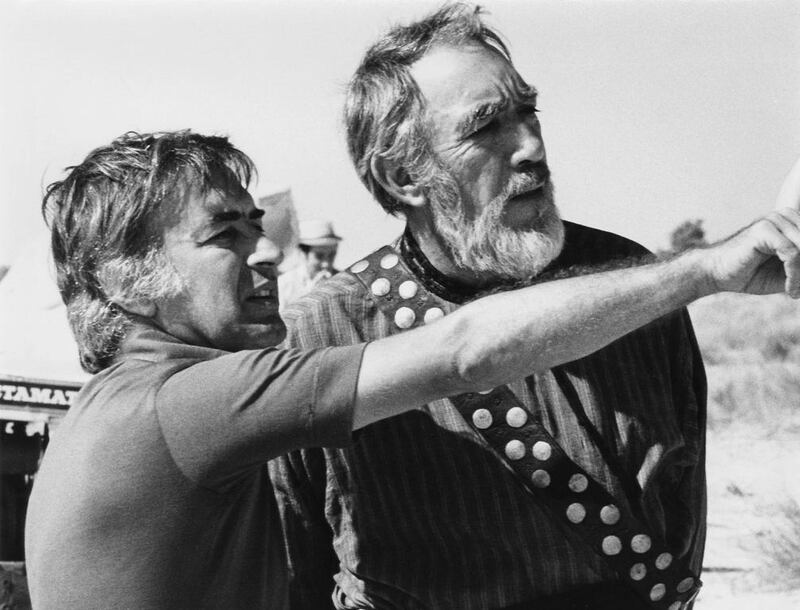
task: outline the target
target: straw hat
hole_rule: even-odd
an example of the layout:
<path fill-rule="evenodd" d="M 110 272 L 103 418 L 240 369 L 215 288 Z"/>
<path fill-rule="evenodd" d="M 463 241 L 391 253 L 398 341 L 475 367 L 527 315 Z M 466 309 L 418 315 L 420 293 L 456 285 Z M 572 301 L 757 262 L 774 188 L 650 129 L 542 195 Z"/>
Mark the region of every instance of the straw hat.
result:
<path fill-rule="evenodd" d="M 328 221 L 312 220 L 308 220 L 299 222 L 299 244 L 309 246 L 329 246 L 338 244 L 341 238 L 334 233 L 332 223 Z"/>

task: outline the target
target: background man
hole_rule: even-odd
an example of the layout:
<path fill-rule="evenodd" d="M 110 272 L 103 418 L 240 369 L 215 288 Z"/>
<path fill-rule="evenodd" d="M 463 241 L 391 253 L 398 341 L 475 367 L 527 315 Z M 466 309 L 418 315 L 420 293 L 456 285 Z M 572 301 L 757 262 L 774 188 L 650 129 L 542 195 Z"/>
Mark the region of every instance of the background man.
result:
<path fill-rule="evenodd" d="M 800 253 L 800 217 L 790 210 L 770 217 L 705 257 L 695 255 L 626 272 L 564 280 L 482 299 L 433 324 L 381 342 L 309 351 L 273 349 L 286 332 L 278 312 L 276 269 L 282 254 L 263 234 L 260 211 L 246 190 L 253 172 L 252 161 L 223 138 L 182 132 L 153 135 L 128 134 L 93 152 L 47 191 L 43 205 L 50 222 L 59 286 L 85 369 L 96 374 L 82 389 L 47 450 L 31 496 L 26 529 L 26 554 L 33 605 L 37 608 L 286 608 L 287 573 L 274 496 L 266 470 L 268 459 L 300 447 L 347 445 L 351 431 L 440 397 L 488 388 L 587 354 L 650 320 L 707 293 L 728 289 L 800 291 L 800 264 L 793 258 L 788 280 L 771 254 Z M 390 270 L 398 262 L 384 259 L 380 268 Z M 555 309 L 534 306 L 539 302 L 552 303 Z M 594 325 L 587 337 L 576 331 Z"/>
<path fill-rule="evenodd" d="M 318 220 L 307 220 L 299 222 L 298 248 L 302 258 L 298 265 L 279 276 L 279 289 L 281 308 L 307 293 L 321 280 L 326 279 L 338 272 L 334 264 L 341 238 L 335 233 L 331 222 Z"/>
<path fill-rule="evenodd" d="M 578 531 L 588 520 L 584 503 L 559 504 L 563 498 L 525 487 L 530 476 L 516 477 L 510 464 L 519 458 L 480 434 L 481 422 L 465 421 L 452 401 L 439 401 L 360 431 L 353 444 L 345 448 L 304 450 L 275 461 L 271 467 L 288 543 L 293 600 L 298 608 L 322 608 L 332 595 L 336 608 L 636 608 L 644 603 L 630 588 L 648 582 L 644 597 L 673 608 L 654 578 L 667 560 L 699 575 L 705 534 L 705 374 L 686 312 L 679 310 L 588 356 L 545 371 L 533 365 L 496 397 L 523 419 L 538 421 L 588 478 L 579 479 L 578 492 L 591 480 L 613 497 L 599 527 L 620 518 L 615 511 L 631 514 L 668 542 L 669 554 L 616 567 L 608 559 L 621 551 L 587 540 Z M 403 326 L 387 313 L 386 299 L 412 307 L 420 289 L 449 313 L 482 293 L 602 269 L 629 265 L 650 257 L 641 246 L 618 236 L 559 220 L 536 107 L 537 91 L 516 72 L 500 36 L 486 26 L 475 8 L 453 4 L 410 26 L 395 28 L 368 50 L 348 89 L 345 116 L 350 154 L 360 178 L 387 212 L 405 215 L 408 228 L 392 246 L 406 269 L 390 286 L 360 282 L 360 273 L 339 274 L 286 312 L 289 345 L 305 348 L 345 344 L 397 334 Z M 632 541 L 634 555 L 650 552 L 649 538 Z M 587 301 L 569 301 L 566 309 L 598 303 L 598 295 L 587 295 Z M 588 340 L 595 324 L 575 330 Z M 549 483 L 536 469 L 532 486 Z M 537 306 L 553 312 L 553 304 L 542 300 Z M 690 579 L 680 586 L 687 589 L 698 585 Z"/>

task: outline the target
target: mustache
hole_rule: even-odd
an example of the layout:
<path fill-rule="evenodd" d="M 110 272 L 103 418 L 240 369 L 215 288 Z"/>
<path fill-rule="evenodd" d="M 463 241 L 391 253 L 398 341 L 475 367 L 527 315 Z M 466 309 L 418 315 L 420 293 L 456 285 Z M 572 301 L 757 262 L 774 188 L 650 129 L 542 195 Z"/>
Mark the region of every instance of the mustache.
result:
<path fill-rule="evenodd" d="M 513 175 L 501 196 L 505 199 L 508 199 L 542 187 L 549 181 L 551 173 L 547 164 L 543 162 L 539 162 L 524 172 Z"/>

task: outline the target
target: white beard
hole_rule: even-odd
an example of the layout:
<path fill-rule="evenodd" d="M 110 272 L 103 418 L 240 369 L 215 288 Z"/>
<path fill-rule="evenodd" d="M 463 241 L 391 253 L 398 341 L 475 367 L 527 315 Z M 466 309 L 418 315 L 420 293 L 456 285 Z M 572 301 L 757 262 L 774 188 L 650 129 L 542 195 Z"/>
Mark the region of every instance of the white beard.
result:
<path fill-rule="evenodd" d="M 450 173 L 441 167 L 428 185 L 428 195 L 437 232 L 448 249 L 453 261 L 459 268 L 489 275 L 506 280 L 520 280 L 536 276 L 561 253 L 564 243 L 564 228 L 554 201 L 554 189 L 549 177 L 542 189 L 542 201 L 540 210 L 533 227 L 526 229 L 515 229 L 503 225 L 502 217 L 507 200 L 531 180 L 523 176 L 513 179 L 511 183 L 481 211 L 480 215 L 471 221 L 466 218 L 458 186 Z"/>

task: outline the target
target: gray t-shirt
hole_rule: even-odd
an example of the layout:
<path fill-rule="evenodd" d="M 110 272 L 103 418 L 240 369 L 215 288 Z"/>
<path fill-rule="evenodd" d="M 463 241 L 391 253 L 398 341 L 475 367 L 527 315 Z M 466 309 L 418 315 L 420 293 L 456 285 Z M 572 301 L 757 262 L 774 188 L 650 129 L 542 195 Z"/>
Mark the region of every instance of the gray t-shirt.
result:
<path fill-rule="evenodd" d="M 50 444 L 35 482 L 29 505 L 26 530 L 26 556 L 32 600 L 36 610 L 75 608 L 282 608 L 286 606 L 286 563 L 275 501 L 266 468 L 266 461 L 295 447 L 348 445 L 350 438 L 355 390 L 364 345 L 307 352 L 273 349 L 232 353 L 191 346 L 153 329 L 137 329 L 126 341 L 118 362 L 86 383 Z"/>

